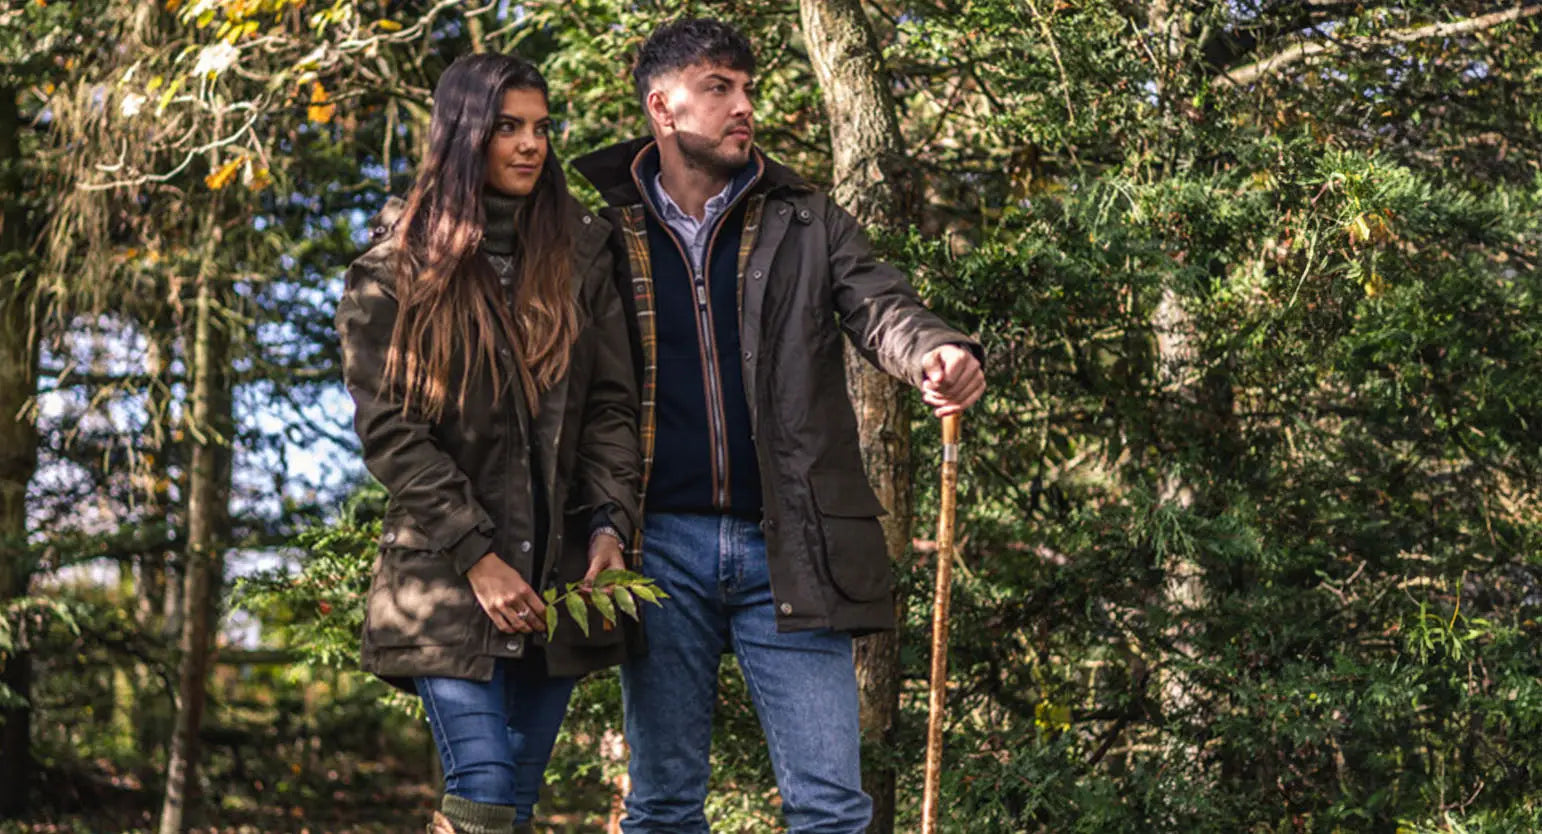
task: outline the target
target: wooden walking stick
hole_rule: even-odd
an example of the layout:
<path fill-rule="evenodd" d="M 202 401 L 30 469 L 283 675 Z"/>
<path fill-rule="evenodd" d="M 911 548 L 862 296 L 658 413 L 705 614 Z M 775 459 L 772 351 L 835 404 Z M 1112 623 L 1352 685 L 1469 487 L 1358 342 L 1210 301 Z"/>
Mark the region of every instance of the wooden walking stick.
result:
<path fill-rule="evenodd" d="M 932 655 L 929 690 L 929 713 L 924 781 L 922 834 L 936 834 L 941 757 L 942 728 L 947 682 L 947 654 L 952 563 L 954 555 L 955 505 L 958 471 L 958 447 L 960 414 L 953 414 L 942 418 L 942 440 L 941 489 L 936 551 L 937 569 L 933 608 Z"/>

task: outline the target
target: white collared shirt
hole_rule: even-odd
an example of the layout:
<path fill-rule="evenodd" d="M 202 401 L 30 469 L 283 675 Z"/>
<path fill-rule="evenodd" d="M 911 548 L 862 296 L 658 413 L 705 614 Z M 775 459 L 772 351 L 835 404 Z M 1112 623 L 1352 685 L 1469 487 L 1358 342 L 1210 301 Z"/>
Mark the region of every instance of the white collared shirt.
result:
<path fill-rule="evenodd" d="M 682 210 L 673 200 L 664 188 L 661 174 L 656 174 L 653 181 L 653 188 L 659 213 L 662 219 L 686 244 L 691 260 L 692 269 L 698 274 L 706 270 L 704 260 L 711 231 L 717 220 L 728 208 L 732 202 L 734 182 L 730 181 L 721 192 L 707 200 L 704 207 L 703 218 L 698 220 Z"/>

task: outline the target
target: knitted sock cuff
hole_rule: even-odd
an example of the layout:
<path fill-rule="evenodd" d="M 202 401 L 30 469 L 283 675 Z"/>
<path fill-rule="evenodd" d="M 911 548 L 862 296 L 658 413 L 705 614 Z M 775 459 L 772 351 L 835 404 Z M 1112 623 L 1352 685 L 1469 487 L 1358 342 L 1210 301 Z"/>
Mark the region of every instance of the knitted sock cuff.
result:
<path fill-rule="evenodd" d="M 451 794 L 445 794 L 441 803 L 441 812 L 451 823 L 458 834 L 509 834 L 513 828 L 516 811 L 515 807 L 474 802 Z"/>

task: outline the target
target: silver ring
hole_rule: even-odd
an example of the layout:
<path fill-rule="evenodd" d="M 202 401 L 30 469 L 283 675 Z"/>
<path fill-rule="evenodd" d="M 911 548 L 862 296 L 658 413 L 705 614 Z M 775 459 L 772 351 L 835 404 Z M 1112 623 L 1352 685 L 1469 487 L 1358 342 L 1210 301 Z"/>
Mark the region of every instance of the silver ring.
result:
<path fill-rule="evenodd" d="M 521 620 L 528 620 L 532 616 L 532 612 L 529 608 L 519 610 L 516 614 Z"/>

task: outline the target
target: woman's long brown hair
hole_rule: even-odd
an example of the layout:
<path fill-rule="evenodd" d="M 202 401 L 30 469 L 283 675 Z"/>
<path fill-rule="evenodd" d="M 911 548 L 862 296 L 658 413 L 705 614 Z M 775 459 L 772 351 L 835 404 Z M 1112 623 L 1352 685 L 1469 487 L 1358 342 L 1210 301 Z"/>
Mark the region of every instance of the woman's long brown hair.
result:
<path fill-rule="evenodd" d="M 460 58 L 444 71 L 435 89 L 428 151 L 395 229 L 398 311 L 384 372 L 389 390 L 400 394 L 405 409 L 438 420 L 450 399 L 452 369 L 459 367 L 457 407 L 463 409 L 470 380 L 488 372 L 495 391 L 503 392 L 510 367 L 520 380 L 531 412 L 535 413 L 539 395 L 565 375 L 578 327 L 576 306 L 571 284 L 571 232 L 565 200 L 567 189 L 561 166 L 549 146 L 540 178 L 515 218 L 517 265 L 511 310 L 500 282 L 478 250 L 486 223 L 483 201 L 487 149 L 507 89 L 533 89 L 550 99 L 545 81 L 533 64 L 512 55 L 480 54 Z M 516 349 L 513 362 L 499 363 L 499 334 Z"/>

